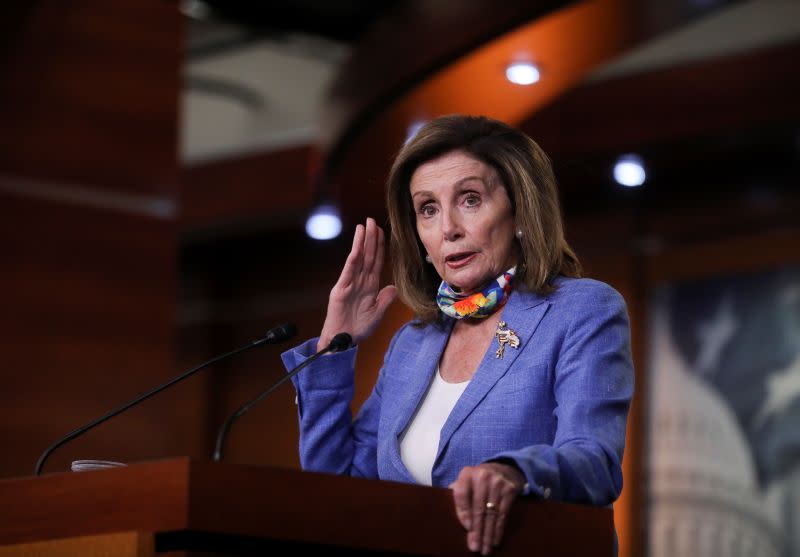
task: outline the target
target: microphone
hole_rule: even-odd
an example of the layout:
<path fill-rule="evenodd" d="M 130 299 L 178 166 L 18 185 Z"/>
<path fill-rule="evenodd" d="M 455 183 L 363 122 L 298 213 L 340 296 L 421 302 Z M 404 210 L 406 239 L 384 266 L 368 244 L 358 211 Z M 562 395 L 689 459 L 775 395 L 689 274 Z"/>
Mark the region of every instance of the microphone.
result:
<path fill-rule="evenodd" d="M 87 424 L 69 433 L 48 447 L 38 459 L 34 472 L 34 476 L 39 476 L 46 460 L 52 452 L 62 445 L 78 437 L 96 426 L 136 405 L 212 364 L 255 347 L 267 344 L 274 344 L 287 340 L 296 334 L 296 328 L 293 324 L 287 323 L 278 326 L 268 331 L 264 337 L 237 349 L 209 360 L 202 364 L 137 397 L 120 407 L 115 409 Z"/>
<path fill-rule="evenodd" d="M 325 353 L 333 353 L 343 351 L 349 349 L 353 344 L 352 337 L 347 333 L 339 333 L 333 337 L 328 346 L 314 354 L 292 370 L 271 386 L 256 397 L 243 405 L 237 410 L 223 423 L 218 432 L 215 449 L 212 459 L 217 462 L 221 460 L 223 456 L 223 449 L 225 441 L 234 422 L 240 418 L 259 402 L 265 398 L 281 385 L 285 382 L 293 377 L 306 366 L 314 361 Z"/>

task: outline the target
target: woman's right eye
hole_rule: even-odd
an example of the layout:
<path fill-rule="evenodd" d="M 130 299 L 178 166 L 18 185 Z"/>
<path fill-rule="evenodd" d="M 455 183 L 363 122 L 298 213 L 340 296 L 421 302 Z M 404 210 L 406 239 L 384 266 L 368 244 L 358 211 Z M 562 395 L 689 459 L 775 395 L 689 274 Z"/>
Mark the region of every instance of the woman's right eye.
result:
<path fill-rule="evenodd" d="M 430 204 L 427 204 L 420 207 L 418 211 L 421 216 L 426 217 L 430 217 L 432 216 L 437 212 L 434 206 Z"/>

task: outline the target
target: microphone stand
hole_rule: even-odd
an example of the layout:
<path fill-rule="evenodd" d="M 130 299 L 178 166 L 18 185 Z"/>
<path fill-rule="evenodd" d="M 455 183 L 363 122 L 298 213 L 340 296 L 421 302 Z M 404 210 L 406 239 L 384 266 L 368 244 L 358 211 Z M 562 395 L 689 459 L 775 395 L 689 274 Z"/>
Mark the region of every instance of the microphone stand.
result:
<path fill-rule="evenodd" d="M 253 341 L 249 344 L 212 359 L 139 396 L 120 407 L 115 409 L 83 426 L 69 433 L 48 447 L 40 456 L 35 467 L 34 476 L 39 476 L 47 459 L 56 449 L 102 423 L 151 397 L 161 391 L 185 379 L 206 367 L 219 361 L 263 344 L 280 342 L 286 340 L 296 333 L 295 325 L 287 324 L 276 327 L 268 332 L 266 336 L 260 339 Z"/>
<path fill-rule="evenodd" d="M 256 397 L 243 405 L 226 419 L 218 431 L 214 452 L 212 458 L 213 461 L 218 462 L 223 458 L 223 450 L 226 439 L 234 422 L 245 414 L 260 401 L 264 399 L 276 389 L 284 383 L 296 375 L 308 365 L 324 354 L 329 352 L 333 353 L 345 350 L 352 346 L 352 337 L 347 333 L 338 333 L 331 341 L 327 347 L 311 356 Z"/>

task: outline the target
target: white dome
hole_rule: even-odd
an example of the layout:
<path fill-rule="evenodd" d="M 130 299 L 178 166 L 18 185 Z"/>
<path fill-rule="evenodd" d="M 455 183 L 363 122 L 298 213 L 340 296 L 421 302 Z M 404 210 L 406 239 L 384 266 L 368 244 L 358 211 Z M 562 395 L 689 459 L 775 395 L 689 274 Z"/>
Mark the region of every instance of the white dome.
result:
<path fill-rule="evenodd" d="M 750 449 L 733 412 L 723 399 L 700 378 L 689 373 L 686 365 L 673 343 L 664 317 L 656 316 L 650 353 L 659 358 L 650 365 L 652 419 L 650 423 L 650 457 L 652 464 L 660 468 L 670 469 L 678 467 L 684 472 L 706 476 L 741 488 L 756 489 L 755 467 Z"/>
<path fill-rule="evenodd" d="M 653 360 L 649 367 L 651 416 L 649 428 L 650 553 L 652 557 L 680 555 L 706 556 L 739 555 L 777 557 L 781 555 L 780 526 L 773 513 L 766 512 L 764 499 L 757 484 L 753 459 L 749 446 L 732 410 L 718 394 L 698 377 L 689 373 L 686 364 L 672 341 L 663 307 L 658 307 L 653 322 L 650 351 Z"/>

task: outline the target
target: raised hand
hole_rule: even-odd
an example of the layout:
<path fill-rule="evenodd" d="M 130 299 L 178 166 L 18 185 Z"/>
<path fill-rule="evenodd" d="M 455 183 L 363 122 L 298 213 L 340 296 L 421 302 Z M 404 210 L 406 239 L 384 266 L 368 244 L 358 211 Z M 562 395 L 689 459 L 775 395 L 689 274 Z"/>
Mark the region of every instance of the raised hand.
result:
<path fill-rule="evenodd" d="M 379 290 L 381 273 L 383 267 L 385 250 L 385 240 L 383 231 L 372 218 L 368 218 L 365 226 L 357 225 L 352 247 L 339 278 L 330 293 L 326 317 L 317 347 L 318 351 L 325 348 L 334 336 L 341 332 L 348 332 L 356 344 L 364 340 L 373 332 L 396 295 L 396 288 L 391 284 Z"/>
<path fill-rule="evenodd" d="M 471 467 L 464 467 L 455 481 L 449 486 L 453 493 L 457 517 L 467 532 L 467 544 L 470 551 L 479 552 L 483 555 L 489 555 L 493 548 L 500 544 L 509 512 L 516 497 L 522 492 L 525 482 L 523 474 L 515 467 L 500 463 L 490 462 Z"/>

